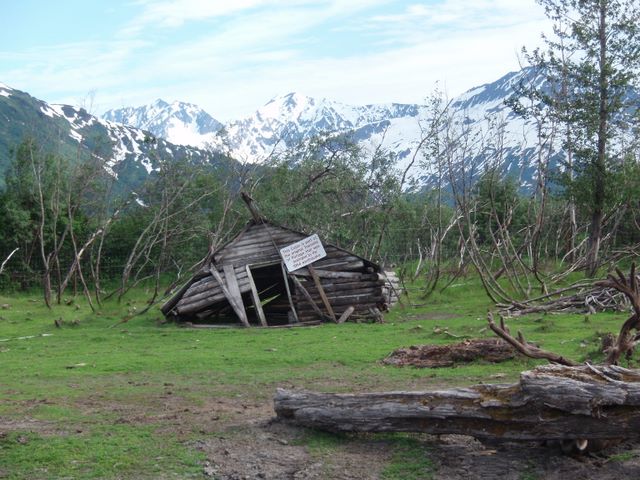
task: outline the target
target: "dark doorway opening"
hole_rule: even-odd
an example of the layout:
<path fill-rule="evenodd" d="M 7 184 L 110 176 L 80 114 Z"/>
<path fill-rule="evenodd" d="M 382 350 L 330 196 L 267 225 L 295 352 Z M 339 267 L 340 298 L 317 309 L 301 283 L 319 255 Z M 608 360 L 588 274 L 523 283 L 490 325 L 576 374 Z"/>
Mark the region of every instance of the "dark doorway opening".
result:
<path fill-rule="evenodd" d="M 262 266 L 250 267 L 251 274 L 254 280 L 256 287 L 267 322 L 269 326 L 278 325 L 284 325 L 290 323 L 290 312 L 291 308 L 288 297 L 285 281 L 289 282 L 289 288 L 293 292 L 294 285 L 288 278 L 285 280 L 281 264 L 277 263 Z M 256 310 L 253 306 L 253 302 L 250 293 L 243 295 L 243 300 L 250 322 L 259 325 L 260 323 Z"/>

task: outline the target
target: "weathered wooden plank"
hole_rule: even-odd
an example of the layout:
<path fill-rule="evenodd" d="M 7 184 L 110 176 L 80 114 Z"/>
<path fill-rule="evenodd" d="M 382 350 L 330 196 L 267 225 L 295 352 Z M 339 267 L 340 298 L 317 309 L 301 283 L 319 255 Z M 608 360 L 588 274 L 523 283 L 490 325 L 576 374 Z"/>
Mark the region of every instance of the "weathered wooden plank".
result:
<path fill-rule="evenodd" d="M 268 244 L 272 245 L 274 242 L 279 246 L 286 246 L 286 244 L 294 243 L 306 237 L 304 236 L 286 232 L 274 232 L 270 234 L 265 231 L 257 232 L 245 236 L 237 242 L 233 244 L 233 248 L 243 247 L 250 245 L 259 243 L 262 244 Z"/>
<path fill-rule="evenodd" d="M 219 287 L 219 283 L 210 275 L 209 276 L 194 284 L 185 292 L 184 297 L 191 297 L 209 291 L 213 288 Z M 239 285 L 243 286 L 246 284 L 248 287 L 248 282 L 245 271 L 238 272 L 236 268 L 236 275 L 238 279 Z"/>
<path fill-rule="evenodd" d="M 362 270 L 366 267 L 362 260 L 352 261 L 336 261 L 332 259 L 326 259 L 328 260 L 316 262 L 319 269 L 328 270 L 354 271 L 358 270 Z"/>
<path fill-rule="evenodd" d="M 264 312 L 262 308 L 261 301 L 252 275 L 250 269 L 249 265 L 245 265 L 246 273 L 248 278 L 254 307 L 257 315 L 262 326 L 268 326 L 266 318 Z"/>
<path fill-rule="evenodd" d="M 481 385 L 437 391 L 348 394 L 331 394 L 296 391 L 278 390 L 273 401 L 278 418 L 304 426 L 337 432 L 423 432 L 433 434 L 461 434 L 483 439 L 521 441 L 588 439 L 640 438 L 640 371 L 611 366 L 606 367 L 545 365 L 528 372 L 523 372 L 519 383 L 511 385 Z"/>
<path fill-rule="evenodd" d="M 307 302 L 308 305 L 311 306 L 313 310 L 319 318 L 323 320 L 327 319 L 328 321 L 333 319 L 324 314 L 311 297 L 309 293 L 297 277 L 291 276 L 292 280 L 293 280 L 297 290 L 299 291 Z M 300 302 L 296 302 L 298 303 L 298 310 L 299 308 Z"/>
<path fill-rule="evenodd" d="M 205 319 L 214 315 L 219 312 L 215 311 L 217 310 L 204 310 L 195 314 L 195 316 L 199 319 Z"/>
<path fill-rule="evenodd" d="M 250 327 L 242 299 L 236 276 L 234 265 L 223 265 L 223 271 L 225 275 L 224 279 L 220 278 L 219 282 L 223 288 L 223 290 L 239 319 L 246 327 Z M 218 273 L 216 269 L 211 269 L 217 273 Z"/>
<path fill-rule="evenodd" d="M 175 308 L 178 314 L 185 315 L 193 313 L 220 302 L 226 301 L 226 297 L 223 292 L 217 296 L 207 297 L 196 301 L 190 302 L 179 303 Z"/>
<path fill-rule="evenodd" d="M 295 328 L 306 327 L 317 326 L 322 324 L 322 321 L 313 319 L 315 320 L 304 321 L 304 322 L 301 321 L 297 323 L 292 324 L 278 325 L 274 325 L 267 327 L 271 329 L 276 328 L 278 328 L 282 329 Z M 261 328 L 263 327 L 259 327 L 257 328 Z"/>
<path fill-rule="evenodd" d="M 188 281 L 172 296 L 170 300 L 165 303 L 161 308 L 161 312 L 166 316 L 179 302 L 182 297 L 189 289 L 195 282 L 194 277 Z"/>
<path fill-rule="evenodd" d="M 313 263 L 315 268 L 316 267 L 319 269 L 326 269 L 329 267 L 336 265 L 342 265 L 355 264 L 359 266 L 364 267 L 364 262 L 357 257 L 349 255 L 340 256 L 338 255 L 334 255 L 332 256 L 328 256 Z"/>
<path fill-rule="evenodd" d="M 260 252 L 249 256 L 244 256 L 224 258 L 220 258 L 218 262 L 219 265 L 239 263 L 252 265 L 257 264 L 272 263 L 281 260 L 281 258 L 279 254 L 272 251 L 265 253 Z"/>
<path fill-rule="evenodd" d="M 256 247 L 255 249 L 247 250 L 238 250 L 230 253 L 230 254 L 218 257 L 216 261 L 217 264 L 251 264 L 256 262 L 256 259 L 265 258 L 272 258 L 280 256 L 277 250 L 269 245 L 265 247 Z"/>
<path fill-rule="evenodd" d="M 198 281 L 193 283 L 187 291 L 186 294 L 193 294 L 201 292 L 206 290 L 213 285 L 218 285 L 214 278 L 210 275 Z"/>
<path fill-rule="evenodd" d="M 330 302 L 325 292 L 320 279 L 316 273 L 314 268 L 312 265 L 308 265 L 307 267 L 311 275 L 314 282 L 316 288 L 324 305 L 328 312 L 332 320 L 337 323 L 337 319 L 334 312 Z"/>
<path fill-rule="evenodd" d="M 328 281 L 325 279 L 322 284 L 324 290 L 330 297 L 335 292 L 343 292 L 361 289 L 384 288 L 384 283 L 377 281 L 357 281 L 359 282 L 348 281 L 343 283 L 339 282 Z M 302 281 L 302 285 L 309 286 L 308 290 L 312 292 L 314 283 L 309 280 Z"/>
<path fill-rule="evenodd" d="M 219 297 L 224 298 L 224 294 L 221 287 L 217 284 L 213 286 L 209 289 L 193 295 L 185 295 L 179 303 L 180 306 L 184 306 L 188 304 L 198 302 L 205 299 L 210 299 L 215 302 Z"/>
<path fill-rule="evenodd" d="M 333 279 L 370 280 L 377 279 L 379 274 L 372 273 L 337 271 L 322 270 L 314 267 L 317 275 L 321 278 Z M 289 273 L 298 276 L 311 277 L 311 275 L 306 267 Z"/>
<path fill-rule="evenodd" d="M 212 287 L 208 290 L 189 297 L 184 297 L 180 300 L 175 308 L 179 314 L 185 315 L 193 313 L 218 302 L 227 301 L 228 299 L 221 286 L 214 280 L 215 287 Z M 248 280 L 246 280 L 238 284 L 242 294 L 249 291 Z"/>
<path fill-rule="evenodd" d="M 341 324 L 342 323 L 346 322 L 347 320 L 355 310 L 355 306 L 349 306 L 340 316 L 338 319 L 337 323 Z"/>
<path fill-rule="evenodd" d="M 342 292 L 336 291 L 331 293 L 328 297 L 332 304 L 340 302 L 340 305 L 342 300 L 352 299 L 356 302 L 358 298 L 362 297 L 374 299 L 378 302 L 380 302 L 384 300 L 381 290 L 378 286 L 377 288 L 364 288 Z M 318 292 L 308 291 L 313 299 L 320 302 L 322 299 Z"/>
<path fill-rule="evenodd" d="M 228 254 L 240 251 L 244 251 L 251 250 L 257 248 L 268 248 L 277 249 L 278 243 L 274 246 L 274 242 L 272 242 L 270 238 L 266 238 L 255 241 L 249 242 L 244 242 L 239 245 L 234 245 L 234 247 L 230 249 L 226 252 L 220 252 L 223 253 Z"/>
<path fill-rule="evenodd" d="M 220 296 L 224 297 L 223 291 L 220 285 L 215 281 L 208 284 L 209 288 L 194 294 L 185 294 L 179 304 L 183 306 L 194 302 L 209 298 L 213 301 L 217 300 Z M 238 283 L 241 293 L 249 292 L 249 283 L 246 277 L 242 279 L 238 279 Z"/>
<path fill-rule="evenodd" d="M 296 322 L 299 322 L 294 302 L 291 293 L 288 281 L 288 278 L 286 268 L 283 261 L 281 263 L 281 268 L 287 295 L 291 309 L 292 315 Z"/>
<path fill-rule="evenodd" d="M 343 305 L 334 305 L 334 308 L 337 315 L 341 315 L 348 307 L 353 306 L 354 310 L 350 317 L 352 319 L 356 317 L 368 318 L 372 317 L 370 309 L 377 307 L 375 302 L 370 303 L 366 303 L 350 304 L 346 303 Z M 298 304 L 298 315 L 304 315 L 311 314 L 315 315 L 315 313 L 306 303 Z"/>
<path fill-rule="evenodd" d="M 378 297 L 367 295 L 358 296 L 346 297 L 341 298 L 332 300 L 332 305 L 337 309 L 345 308 L 347 306 L 353 305 L 359 313 L 363 309 L 365 305 L 372 307 L 374 307 L 380 303 L 380 298 Z"/>
<path fill-rule="evenodd" d="M 368 310 L 367 312 L 355 310 L 349 317 L 348 322 L 359 323 L 357 322 L 368 323 L 373 323 L 374 319 Z M 298 311 L 299 318 L 304 319 L 308 319 L 310 318 L 317 319 L 317 315 L 309 309 L 304 311 Z"/>
<path fill-rule="evenodd" d="M 286 245 L 305 238 L 305 236 L 279 230 L 272 230 L 268 232 L 267 230 L 253 230 L 245 233 L 241 238 L 221 249 L 218 253 L 224 252 L 226 250 L 241 247 L 255 243 L 267 243 L 271 244 L 274 242 L 278 245 L 286 246 Z"/>
<path fill-rule="evenodd" d="M 217 263 L 222 263 L 233 262 L 242 260 L 247 257 L 254 257 L 264 255 L 280 255 L 279 250 L 285 246 L 293 243 L 305 237 L 295 238 L 295 241 L 276 241 L 276 247 L 270 239 L 263 239 L 258 242 L 247 242 L 242 244 L 234 245 L 233 247 L 220 252 L 216 257 Z M 322 261 L 326 263 L 330 259 L 329 263 L 344 262 L 359 262 L 359 258 L 347 252 L 334 248 L 327 251 L 327 257 L 315 263 Z"/>

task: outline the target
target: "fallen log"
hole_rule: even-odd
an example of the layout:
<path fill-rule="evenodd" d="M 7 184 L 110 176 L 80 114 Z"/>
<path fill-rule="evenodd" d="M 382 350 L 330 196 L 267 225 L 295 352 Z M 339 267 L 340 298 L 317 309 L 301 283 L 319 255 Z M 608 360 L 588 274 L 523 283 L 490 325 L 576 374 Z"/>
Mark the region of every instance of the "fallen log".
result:
<path fill-rule="evenodd" d="M 278 389 L 274 399 L 274 406 L 278 418 L 303 426 L 336 432 L 421 432 L 433 434 L 461 434 L 483 439 L 514 441 L 589 439 L 596 440 L 640 437 L 640 371 L 630 370 L 615 366 L 581 366 L 545 365 L 522 373 L 518 384 L 506 385 L 477 385 L 470 387 L 428 392 L 399 392 L 352 394 L 332 394 Z"/>

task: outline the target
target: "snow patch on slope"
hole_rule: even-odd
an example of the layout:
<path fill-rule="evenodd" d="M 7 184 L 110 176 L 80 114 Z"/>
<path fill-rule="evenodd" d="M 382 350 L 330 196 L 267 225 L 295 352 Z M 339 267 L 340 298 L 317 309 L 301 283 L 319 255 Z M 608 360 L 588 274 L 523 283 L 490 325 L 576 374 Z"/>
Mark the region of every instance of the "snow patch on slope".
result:
<path fill-rule="evenodd" d="M 137 107 L 132 107 L 110 110 L 103 115 L 103 119 L 131 126 L 148 131 L 157 137 L 163 138 L 172 143 L 179 145 L 187 145 L 201 148 L 212 142 L 216 132 L 222 128 L 222 124 L 212 117 L 206 112 L 195 105 L 176 101 L 170 104 L 158 98 L 153 104 Z"/>
<path fill-rule="evenodd" d="M 5 84 L 1 82 L 0 83 L 0 96 L 6 97 L 10 97 L 13 90 L 12 88 Z"/>

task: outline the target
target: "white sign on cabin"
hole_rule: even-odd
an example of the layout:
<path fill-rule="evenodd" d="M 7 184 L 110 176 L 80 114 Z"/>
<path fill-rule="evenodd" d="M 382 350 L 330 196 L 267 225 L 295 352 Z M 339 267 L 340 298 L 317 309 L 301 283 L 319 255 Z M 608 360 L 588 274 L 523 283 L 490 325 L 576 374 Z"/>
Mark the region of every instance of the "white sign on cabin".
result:
<path fill-rule="evenodd" d="M 320 259 L 326 257 L 326 253 L 320 240 L 316 233 L 306 238 L 283 248 L 280 251 L 281 256 L 285 263 L 286 267 L 289 272 L 295 271 Z"/>

